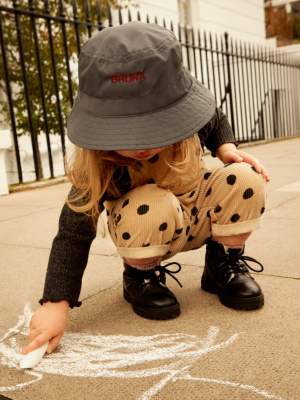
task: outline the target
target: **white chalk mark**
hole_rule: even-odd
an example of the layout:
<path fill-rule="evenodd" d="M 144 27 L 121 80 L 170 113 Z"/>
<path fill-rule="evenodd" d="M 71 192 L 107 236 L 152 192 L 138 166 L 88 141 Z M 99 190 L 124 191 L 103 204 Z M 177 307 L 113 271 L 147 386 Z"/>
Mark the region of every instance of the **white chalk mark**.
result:
<path fill-rule="evenodd" d="M 205 382 L 209 383 L 213 383 L 230 386 L 238 388 L 243 389 L 249 390 L 255 393 L 263 396 L 270 399 L 279 400 L 284 400 L 283 398 L 270 394 L 263 390 L 257 389 L 256 387 L 249 385 L 245 385 L 237 383 L 226 381 L 217 380 L 204 378 L 199 378 L 193 377 L 188 374 L 184 375 L 180 376 L 182 377 L 176 377 L 173 379 L 174 381 L 182 379 L 185 380 L 193 380 Z"/>
<path fill-rule="evenodd" d="M 187 373 L 191 366 L 205 354 L 215 351 L 223 350 L 234 343 L 238 338 L 240 334 L 234 334 L 225 342 L 216 343 L 219 333 L 219 327 L 210 326 L 207 335 L 203 340 L 199 340 L 197 336 L 185 334 L 165 334 L 148 336 L 102 335 L 65 333 L 57 352 L 45 356 L 33 371 L 23 370 L 18 367 L 22 357 L 21 348 L 16 339 L 16 334 L 28 335 L 29 325 L 32 314 L 29 304 L 25 304 L 24 315 L 19 317 L 18 322 L 14 328 L 9 329 L 0 342 L 0 352 L 2 356 L 0 363 L 10 368 L 14 368 L 25 373 L 36 377 L 36 379 L 29 382 L 20 383 L 14 386 L 6 387 L 0 387 L 0 391 L 13 391 L 34 383 L 42 379 L 43 373 L 73 377 L 86 377 L 91 378 L 96 377 L 132 379 L 154 376 L 163 377 L 153 386 L 144 392 L 139 400 L 149 400 L 171 381 L 182 379 L 214 383 L 251 391 L 266 398 L 278 400 L 284 400 L 267 392 L 248 385 L 204 378 L 195 378 Z M 153 368 L 148 365 L 154 361 L 159 365 Z M 135 366 L 140 366 L 139 370 L 135 370 Z M 145 365 L 144 369 L 140 368 Z"/>
<path fill-rule="evenodd" d="M 18 384 L 14 386 L 8 387 L 1 387 L 0 385 L 0 392 L 11 391 L 12 391 L 23 388 L 24 387 L 32 384 L 35 383 L 43 378 L 43 374 L 30 371 L 26 370 L 25 374 L 31 375 L 37 377 L 37 379 L 23 383 Z"/>
<path fill-rule="evenodd" d="M 13 333 L 20 333 L 20 332 L 19 328 L 22 326 L 26 328 L 29 327 L 30 320 L 32 315 L 32 311 L 31 311 L 29 303 L 26 303 L 26 304 L 24 308 L 24 312 L 22 316 L 19 316 L 18 321 L 18 323 L 12 328 L 8 330 L 8 331 L 0 341 L 0 343 L 2 342 L 9 336 Z"/>

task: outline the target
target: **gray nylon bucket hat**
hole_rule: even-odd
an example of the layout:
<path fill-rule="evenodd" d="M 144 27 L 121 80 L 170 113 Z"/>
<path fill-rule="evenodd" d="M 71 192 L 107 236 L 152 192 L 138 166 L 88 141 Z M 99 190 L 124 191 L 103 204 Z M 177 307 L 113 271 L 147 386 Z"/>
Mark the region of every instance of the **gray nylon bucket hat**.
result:
<path fill-rule="evenodd" d="M 88 40 L 82 48 L 79 60 L 79 85 L 77 95 L 67 123 L 67 132 L 70 141 L 81 148 L 99 150 L 141 150 L 163 147 L 184 140 L 199 131 L 213 116 L 216 106 L 213 95 L 183 66 L 181 58 L 181 45 L 171 31 L 157 25 L 140 22 L 130 22 L 123 25 L 105 29 Z"/>

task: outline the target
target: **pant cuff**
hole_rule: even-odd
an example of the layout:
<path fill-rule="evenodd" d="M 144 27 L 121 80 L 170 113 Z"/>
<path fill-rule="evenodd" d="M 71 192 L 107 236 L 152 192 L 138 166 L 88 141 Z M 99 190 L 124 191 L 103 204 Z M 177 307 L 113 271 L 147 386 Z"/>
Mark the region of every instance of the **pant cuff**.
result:
<path fill-rule="evenodd" d="M 155 245 L 157 246 L 141 247 L 136 248 L 124 247 L 118 247 L 117 250 L 120 255 L 125 258 L 138 259 L 148 258 L 158 256 L 162 256 L 166 254 L 170 249 L 170 245 Z"/>
<path fill-rule="evenodd" d="M 215 236 L 230 236 L 237 235 L 254 231 L 255 230 L 261 228 L 262 223 L 260 218 L 252 220 L 236 223 L 230 225 L 226 225 L 212 224 L 212 235 Z"/>

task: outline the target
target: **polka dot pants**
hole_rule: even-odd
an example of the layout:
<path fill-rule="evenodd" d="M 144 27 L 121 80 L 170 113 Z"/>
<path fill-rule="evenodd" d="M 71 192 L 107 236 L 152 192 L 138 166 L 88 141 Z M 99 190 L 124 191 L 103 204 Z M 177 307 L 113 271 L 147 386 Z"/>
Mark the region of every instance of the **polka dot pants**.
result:
<path fill-rule="evenodd" d="M 159 187 L 155 184 L 149 184 L 133 189 L 118 200 L 104 202 L 108 218 L 108 225 L 109 231 L 120 255 L 125 258 L 138 259 L 160 256 L 164 261 L 179 252 L 187 251 L 201 247 L 205 244 L 206 239 L 212 236 L 230 236 L 254 231 L 261 227 L 261 216 L 265 209 L 266 187 L 266 181 L 252 166 L 246 163 L 233 163 L 209 170 L 203 168 L 200 179 L 195 184 L 195 188 L 187 193 L 175 195 L 170 191 Z"/>

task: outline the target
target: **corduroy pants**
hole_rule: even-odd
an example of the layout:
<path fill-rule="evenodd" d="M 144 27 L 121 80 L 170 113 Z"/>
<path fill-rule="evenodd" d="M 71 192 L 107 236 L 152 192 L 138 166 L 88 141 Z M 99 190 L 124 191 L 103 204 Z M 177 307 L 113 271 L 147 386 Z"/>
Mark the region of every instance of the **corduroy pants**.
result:
<path fill-rule="evenodd" d="M 176 253 L 201 248 L 205 243 L 207 238 L 213 236 L 230 236 L 254 231 L 261 227 L 261 217 L 265 209 L 266 189 L 266 181 L 249 163 L 234 163 L 208 170 L 204 168 L 192 191 L 176 195 L 169 190 L 159 187 L 155 184 L 149 184 L 133 189 L 117 200 L 104 202 L 108 218 L 108 228 L 113 241 L 117 247 L 118 252 L 123 258 L 138 259 L 160 256 L 162 261 L 173 257 Z"/>

